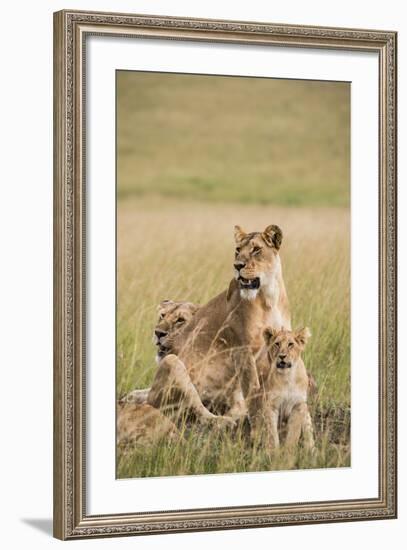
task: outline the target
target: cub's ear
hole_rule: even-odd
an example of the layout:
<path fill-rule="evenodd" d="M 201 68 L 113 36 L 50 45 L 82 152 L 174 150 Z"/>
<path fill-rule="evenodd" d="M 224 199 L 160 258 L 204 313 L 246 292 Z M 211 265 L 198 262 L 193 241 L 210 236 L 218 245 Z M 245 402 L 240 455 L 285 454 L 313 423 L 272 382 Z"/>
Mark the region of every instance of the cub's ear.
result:
<path fill-rule="evenodd" d="M 307 343 L 309 338 L 311 337 L 311 333 L 308 327 L 304 327 L 296 332 L 295 339 L 299 345 L 303 348 L 304 348 Z"/>
<path fill-rule="evenodd" d="M 262 236 L 265 241 L 269 246 L 274 247 L 278 251 L 280 247 L 282 242 L 283 235 L 281 229 L 276 225 L 269 225 L 262 234 Z"/>
<path fill-rule="evenodd" d="M 263 333 L 263 337 L 266 344 L 267 345 L 269 345 L 273 339 L 277 335 L 278 331 L 277 330 L 270 327 L 268 327 L 264 329 Z"/>
<path fill-rule="evenodd" d="M 247 234 L 244 231 L 240 226 L 236 225 L 234 228 L 234 236 L 236 244 L 238 244 L 245 238 Z"/>

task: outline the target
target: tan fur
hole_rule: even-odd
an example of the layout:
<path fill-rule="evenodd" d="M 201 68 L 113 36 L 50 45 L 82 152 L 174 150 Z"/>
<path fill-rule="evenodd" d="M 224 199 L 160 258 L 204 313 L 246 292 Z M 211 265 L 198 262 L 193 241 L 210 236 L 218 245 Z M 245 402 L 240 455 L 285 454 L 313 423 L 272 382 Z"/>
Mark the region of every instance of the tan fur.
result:
<path fill-rule="evenodd" d="M 153 340 L 157 348 L 157 358 L 159 359 L 172 352 L 173 337 L 184 328 L 185 324 L 188 323 L 199 308 L 199 306 L 190 302 L 184 301 L 163 300 L 157 308 L 158 314 L 157 322 L 154 328 L 153 335 Z M 119 402 L 122 403 L 130 403 L 139 404 L 146 403 L 150 388 L 144 389 L 136 389 L 123 396 Z M 167 334 L 159 338 L 156 334 L 157 330 Z"/>
<path fill-rule="evenodd" d="M 200 307 L 196 304 L 186 301 L 181 301 L 163 300 L 158 307 L 158 319 L 154 331 L 154 342 L 162 353 L 162 357 L 169 353 L 174 353 L 174 339 L 179 332 L 182 331 L 186 324 L 189 323 Z M 156 333 L 162 331 L 166 336 L 158 337 Z"/>
<path fill-rule="evenodd" d="M 195 414 L 207 416 L 198 405 L 198 400 L 215 411 L 243 411 L 242 394 L 246 398 L 260 387 L 254 357 L 263 344 L 262 334 L 266 326 L 291 328 L 287 297 L 283 280 L 279 253 L 282 237 L 281 230 L 276 226 L 268 226 L 264 231 L 247 234 L 240 227 L 235 227 L 236 252 L 234 261 L 245 265 L 240 272 L 244 280 L 237 277 L 231 281 L 229 288 L 214 298 L 195 313 L 191 321 L 173 339 L 172 348 L 177 354 L 165 357 L 161 361 L 148 397 L 148 403 L 156 407 L 168 408 L 168 401 L 174 408 L 177 404 L 189 407 L 192 402 Z M 260 288 L 248 294 L 242 284 L 253 284 L 257 282 Z M 169 381 L 177 391 L 167 385 Z"/>
<path fill-rule="evenodd" d="M 196 389 L 187 373 L 184 363 L 175 354 L 168 354 L 161 361 L 147 399 L 148 403 L 155 407 L 159 407 L 162 412 L 172 417 L 175 422 L 182 418 L 195 419 L 204 424 L 211 424 L 218 427 L 234 427 L 234 422 L 231 418 L 213 414 L 204 406 Z"/>
<path fill-rule="evenodd" d="M 130 449 L 136 446 L 150 446 L 156 444 L 161 440 L 166 439 L 170 439 L 177 440 L 180 436 L 177 427 L 157 409 L 146 404 L 119 403 L 117 409 L 117 444 L 123 449 Z"/>
<path fill-rule="evenodd" d="M 280 330 L 269 328 L 264 331 L 265 345 L 257 359 L 257 365 L 261 390 L 253 400 L 256 410 L 256 427 L 257 431 L 265 428 L 267 444 L 271 450 L 278 448 L 280 443 L 278 427 L 282 420 L 287 422 L 287 433 L 285 443 L 286 448 L 291 449 L 297 445 L 301 435 L 303 436 L 304 446 L 310 450 L 314 447 L 314 441 L 312 423 L 307 404 L 307 397 L 309 386 L 309 378 L 302 359 L 301 354 L 311 334 L 307 328 L 296 331 Z"/>

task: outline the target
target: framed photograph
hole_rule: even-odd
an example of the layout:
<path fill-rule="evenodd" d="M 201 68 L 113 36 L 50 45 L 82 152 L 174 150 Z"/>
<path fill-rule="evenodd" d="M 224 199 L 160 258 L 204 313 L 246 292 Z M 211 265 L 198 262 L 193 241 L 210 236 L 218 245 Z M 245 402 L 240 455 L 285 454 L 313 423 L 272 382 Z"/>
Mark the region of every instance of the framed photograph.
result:
<path fill-rule="evenodd" d="M 397 513 L 396 436 L 396 33 L 389 31 L 313 27 L 60 10 L 54 20 L 54 535 L 66 539 L 395 518 Z"/>

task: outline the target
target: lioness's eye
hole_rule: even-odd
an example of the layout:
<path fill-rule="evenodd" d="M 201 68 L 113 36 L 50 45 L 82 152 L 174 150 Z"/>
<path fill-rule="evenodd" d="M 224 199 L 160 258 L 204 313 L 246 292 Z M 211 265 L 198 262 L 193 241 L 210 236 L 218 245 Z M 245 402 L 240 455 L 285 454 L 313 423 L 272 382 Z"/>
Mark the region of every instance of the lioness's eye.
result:
<path fill-rule="evenodd" d="M 288 347 L 288 348 L 292 348 L 294 345 L 294 343 L 293 342 L 289 342 Z"/>
<path fill-rule="evenodd" d="M 159 316 L 159 320 L 163 320 L 165 316 L 165 315 L 161 313 Z"/>
<path fill-rule="evenodd" d="M 253 254 L 257 254 L 262 251 L 261 247 L 254 247 L 253 250 Z"/>
<path fill-rule="evenodd" d="M 280 342 L 275 342 L 274 345 L 277 349 L 278 348 L 280 347 Z"/>
<path fill-rule="evenodd" d="M 178 318 L 176 321 L 177 324 L 181 324 L 185 322 L 185 319 L 183 318 Z"/>

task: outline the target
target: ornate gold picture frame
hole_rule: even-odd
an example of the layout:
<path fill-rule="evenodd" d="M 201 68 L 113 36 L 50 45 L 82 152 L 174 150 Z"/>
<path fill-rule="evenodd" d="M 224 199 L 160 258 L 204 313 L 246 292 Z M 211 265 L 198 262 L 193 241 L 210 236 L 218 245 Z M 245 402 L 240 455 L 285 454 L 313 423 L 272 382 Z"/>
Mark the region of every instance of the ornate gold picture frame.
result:
<path fill-rule="evenodd" d="M 54 14 L 54 536 L 60 539 L 197 531 L 395 518 L 397 513 L 397 413 L 396 282 L 397 207 L 396 196 L 396 78 L 397 34 L 389 31 L 313 27 L 140 15 L 87 12 L 64 10 Z M 379 130 L 377 140 L 379 163 L 378 198 L 378 263 L 378 341 L 368 343 L 378 347 L 378 493 L 377 497 L 345 500 L 221 507 L 120 513 L 114 510 L 105 515 L 92 515 L 87 512 L 86 388 L 87 300 L 86 257 L 87 243 L 86 142 L 85 91 L 87 70 L 85 53 L 88 38 L 95 35 L 135 39 L 146 38 L 167 41 L 236 44 L 251 46 L 306 48 L 375 53 L 378 57 Z"/>

